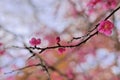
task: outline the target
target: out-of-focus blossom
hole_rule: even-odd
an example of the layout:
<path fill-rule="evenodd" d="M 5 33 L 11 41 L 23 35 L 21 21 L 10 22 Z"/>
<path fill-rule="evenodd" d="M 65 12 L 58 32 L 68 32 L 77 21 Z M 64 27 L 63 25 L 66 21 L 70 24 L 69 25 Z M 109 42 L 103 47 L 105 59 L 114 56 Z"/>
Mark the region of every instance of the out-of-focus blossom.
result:
<path fill-rule="evenodd" d="M 73 71 L 70 69 L 67 70 L 67 76 L 70 78 L 68 79 L 73 79 L 74 77 Z"/>
<path fill-rule="evenodd" d="M 0 46 L 2 46 L 3 45 L 0 41 Z"/>
<path fill-rule="evenodd" d="M 98 27 L 98 31 L 101 33 L 106 34 L 104 35 L 109 36 L 112 32 L 113 27 L 114 27 L 113 23 L 108 20 L 104 20 L 106 21 L 101 21 Z"/>
<path fill-rule="evenodd" d="M 103 5 L 102 7 L 105 9 L 114 9 L 115 8 L 117 4 L 117 0 L 108 0 L 103 2 L 100 4 L 104 4 Z"/>
<path fill-rule="evenodd" d="M 3 43 L 0 42 L 0 56 L 3 55 L 4 55 L 5 51 L 5 49 L 3 49 Z"/>
<path fill-rule="evenodd" d="M 90 7 L 94 7 L 97 3 L 101 2 L 103 0 L 90 0 L 87 5 Z"/>
<path fill-rule="evenodd" d="M 117 4 L 117 0 L 90 0 L 87 5 L 88 7 L 88 12 L 90 13 L 94 12 L 94 11 L 99 3 L 101 5 L 103 6 L 99 7 L 106 10 L 110 9 L 114 9 L 115 8 Z"/>
<path fill-rule="evenodd" d="M 35 46 L 40 44 L 41 43 L 41 39 L 37 38 L 39 39 L 37 39 L 33 37 L 29 42 L 32 46 Z"/>
<path fill-rule="evenodd" d="M 3 55 L 5 52 L 5 50 L 0 50 L 0 55 Z"/>
<path fill-rule="evenodd" d="M 52 80 L 64 80 L 63 77 L 58 74 L 59 73 L 54 72 L 51 74 Z"/>
<path fill-rule="evenodd" d="M 63 48 L 58 48 L 58 50 L 60 53 L 61 54 L 67 49 Z"/>
<path fill-rule="evenodd" d="M 91 13 L 95 12 L 96 5 L 102 1 L 103 0 L 90 0 L 87 5 L 88 9 L 88 10 L 87 14 L 91 14 Z"/>
<path fill-rule="evenodd" d="M 58 44 L 61 40 L 60 39 L 60 37 L 56 37 L 56 41 Z"/>

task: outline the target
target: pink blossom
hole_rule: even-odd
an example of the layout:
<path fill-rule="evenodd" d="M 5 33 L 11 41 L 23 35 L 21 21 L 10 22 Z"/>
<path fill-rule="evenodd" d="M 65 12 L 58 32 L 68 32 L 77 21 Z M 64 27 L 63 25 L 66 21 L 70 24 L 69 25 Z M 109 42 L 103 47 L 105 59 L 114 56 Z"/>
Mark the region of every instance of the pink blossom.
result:
<path fill-rule="evenodd" d="M 94 7 L 97 3 L 101 2 L 101 0 L 90 0 L 87 5 L 90 7 Z"/>
<path fill-rule="evenodd" d="M 108 20 L 104 20 L 106 21 L 101 21 L 98 27 L 98 31 L 101 33 L 106 34 L 104 35 L 109 36 L 112 32 L 113 27 L 114 27 L 113 23 Z"/>
<path fill-rule="evenodd" d="M 2 46 L 4 44 L 0 42 L 0 46 Z"/>
<path fill-rule="evenodd" d="M 87 4 L 88 9 L 87 14 L 91 14 L 91 13 L 95 12 L 96 5 L 102 1 L 100 0 L 89 0 L 89 2 Z"/>
<path fill-rule="evenodd" d="M 41 39 L 37 38 L 39 39 L 37 39 L 33 37 L 29 42 L 32 46 L 35 46 L 40 44 L 41 43 Z"/>
<path fill-rule="evenodd" d="M 59 43 L 60 41 L 60 37 L 56 37 L 56 42 Z"/>
<path fill-rule="evenodd" d="M 4 55 L 5 51 L 6 50 L 0 50 L 0 55 Z"/>
<path fill-rule="evenodd" d="M 67 49 L 63 48 L 58 48 L 58 50 L 61 54 L 62 53 Z"/>
<path fill-rule="evenodd" d="M 117 0 L 107 0 L 109 1 L 105 1 L 100 4 L 104 4 L 103 5 L 102 7 L 105 9 L 114 9 L 115 8 L 117 4 Z"/>
<path fill-rule="evenodd" d="M 108 9 L 106 10 L 110 9 L 114 9 L 117 5 L 117 0 L 89 0 L 88 5 L 87 3 L 88 9 L 88 13 L 90 13 L 94 12 L 97 8 L 101 8 L 105 10 Z M 101 5 L 102 6 L 97 6 L 97 5 Z"/>

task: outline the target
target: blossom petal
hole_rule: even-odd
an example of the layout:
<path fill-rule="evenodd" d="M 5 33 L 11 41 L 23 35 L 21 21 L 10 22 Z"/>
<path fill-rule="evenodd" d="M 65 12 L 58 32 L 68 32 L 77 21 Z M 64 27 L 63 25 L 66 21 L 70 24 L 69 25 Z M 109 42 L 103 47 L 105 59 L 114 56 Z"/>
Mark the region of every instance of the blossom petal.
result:
<path fill-rule="evenodd" d="M 106 34 L 104 35 L 109 36 L 112 32 L 113 27 L 114 27 L 113 23 L 108 20 L 104 20 L 106 21 L 101 21 L 98 27 L 98 31 L 103 34 Z"/>

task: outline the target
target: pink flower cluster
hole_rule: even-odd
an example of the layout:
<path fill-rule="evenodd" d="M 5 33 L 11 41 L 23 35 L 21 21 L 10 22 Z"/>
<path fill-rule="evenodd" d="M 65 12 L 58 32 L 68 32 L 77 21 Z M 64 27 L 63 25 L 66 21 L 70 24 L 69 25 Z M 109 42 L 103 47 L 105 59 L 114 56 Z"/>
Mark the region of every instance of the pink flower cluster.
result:
<path fill-rule="evenodd" d="M 103 0 L 101 4 L 103 4 L 103 8 L 108 9 L 114 9 L 115 8 L 117 4 L 117 0 L 107 0 L 105 1 Z M 104 1 L 104 2 L 103 3 L 103 1 Z"/>
<path fill-rule="evenodd" d="M 106 34 L 104 35 L 109 36 L 112 32 L 112 30 L 114 26 L 112 22 L 108 20 L 104 20 L 106 21 L 101 21 L 98 27 L 98 31 L 101 33 Z"/>
<path fill-rule="evenodd" d="M 37 39 L 33 37 L 34 38 L 30 38 L 32 39 L 28 42 L 33 46 L 36 46 L 40 44 L 41 43 L 41 39 L 39 38 Z"/>
<path fill-rule="evenodd" d="M 87 5 L 89 9 L 88 10 L 89 12 L 94 11 L 95 7 L 96 9 L 97 4 L 100 4 L 102 9 L 114 9 L 115 8 L 117 4 L 117 0 L 90 0 Z"/>

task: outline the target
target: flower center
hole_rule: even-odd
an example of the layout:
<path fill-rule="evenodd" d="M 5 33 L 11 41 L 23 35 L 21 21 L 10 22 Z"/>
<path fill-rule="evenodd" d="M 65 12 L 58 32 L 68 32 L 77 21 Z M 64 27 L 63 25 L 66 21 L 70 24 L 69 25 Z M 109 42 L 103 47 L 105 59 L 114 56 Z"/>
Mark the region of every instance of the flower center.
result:
<path fill-rule="evenodd" d="M 105 23 L 104 30 L 109 30 L 109 26 L 110 25 L 106 24 Z"/>

